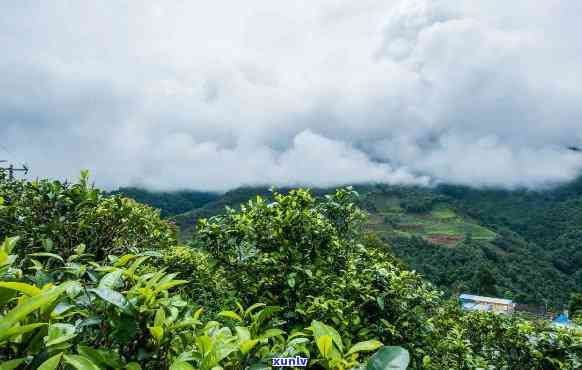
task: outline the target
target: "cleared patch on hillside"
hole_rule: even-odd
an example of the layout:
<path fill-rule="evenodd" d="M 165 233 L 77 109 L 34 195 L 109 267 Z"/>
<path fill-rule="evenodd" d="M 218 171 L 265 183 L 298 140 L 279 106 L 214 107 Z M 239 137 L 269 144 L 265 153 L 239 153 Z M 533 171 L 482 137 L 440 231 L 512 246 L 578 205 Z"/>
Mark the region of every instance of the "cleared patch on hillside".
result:
<path fill-rule="evenodd" d="M 459 214 L 447 204 L 435 204 L 429 211 L 417 213 L 407 212 L 396 197 L 379 194 L 371 194 L 368 200 L 376 208 L 370 214 L 368 227 L 382 235 L 389 236 L 408 237 L 417 236 L 438 245 L 453 247 L 467 238 L 471 238 L 475 240 L 491 241 L 496 238 L 496 233 L 480 225 L 473 220 Z"/>

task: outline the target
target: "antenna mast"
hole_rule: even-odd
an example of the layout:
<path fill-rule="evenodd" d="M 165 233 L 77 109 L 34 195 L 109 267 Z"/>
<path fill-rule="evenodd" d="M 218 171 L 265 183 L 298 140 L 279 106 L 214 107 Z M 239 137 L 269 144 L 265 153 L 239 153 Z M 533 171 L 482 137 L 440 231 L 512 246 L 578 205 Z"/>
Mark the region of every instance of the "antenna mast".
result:
<path fill-rule="evenodd" d="M 27 174 L 29 170 L 27 166 L 23 164 L 21 168 L 17 168 L 12 164 L 11 164 L 7 167 L 0 167 L 0 171 L 8 171 L 9 175 L 9 178 L 12 180 L 14 177 L 14 172 L 24 172 L 25 176 Z M 5 160 L 0 160 L 0 162 L 8 162 Z"/>

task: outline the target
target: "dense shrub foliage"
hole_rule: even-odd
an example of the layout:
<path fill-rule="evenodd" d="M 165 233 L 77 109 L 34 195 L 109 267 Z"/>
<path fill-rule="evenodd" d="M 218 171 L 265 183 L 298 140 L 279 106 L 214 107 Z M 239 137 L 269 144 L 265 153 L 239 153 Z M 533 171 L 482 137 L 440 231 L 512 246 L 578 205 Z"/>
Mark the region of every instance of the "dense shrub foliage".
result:
<path fill-rule="evenodd" d="M 0 253 L 0 368 L 5 369 L 108 369 L 257 369 L 270 368 L 272 358 L 301 356 L 309 359 L 309 368 L 341 369 L 366 368 L 375 369 L 580 369 L 582 343 L 579 333 L 494 314 L 460 312 L 456 303 L 445 301 L 441 294 L 416 273 L 405 269 L 381 240 L 363 232 L 364 214 L 355 206 L 358 194 L 345 188 L 318 200 L 307 190 L 294 190 L 286 194 L 273 193 L 271 202 L 260 197 L 224 215 L 201 221 L 194 239 L 188 246 L 175 244 L 174 229 L 149 208 L 117 196 L 107 197 L 87 184 L 86 173 L 76 185 L 43 180 L 29 183 L 0 178 Z"/>
<path fill-rule="evenodd" d="M 78 244 L 85 244 L 87 251 L 94 254 L 99 261 L 109 254 L 119 254 L 132 248 L 163 249 L 175 244 L 176 231 L 173 226 L 161 220 L 157 211 L 129 199 L 118 196 L 106 197 L 98 190 L 88 184 L 88 173 L 83 173 L 78 184 L 72 184 L 48 180 L 30 181 L 7 181 L 4 173 L 0 171 L 0 198 L 4 203 L 0 208 L 0 235 L 10 236 L 18 235 L 20 239 L 18 254 L 24 256 L 29 253 L 46 252 L 53 252 L 65 257 L 71 255 Z"/>
<path fill-rule="evenodd" d="M 17 266 L 19 262 L 15 255 L 10 255 L 18 241 L 14 238 L 6 240 L 0 249 L 0 286 L 2 290 L 0 328 L 0 355 L 2 370 L 22 367 L 46 369 L 57 369 L 60 365 L 80 369 L 120 368 L 135 369 L 215 369 L 219 367 L 239 369 L 249 366 L 256 368 L 268 368 L 271 358 L 300 356 L 311 357 L 312 364 L 319 364 L 325 368 L 350 368 L 360 364 L 357 360 L 361 353 L 374 351 L 383 346 L 381 342 L 372 340 L 345 347 L 338 333 L 331 327 L 314 320 L 310 326 L 289 335 L 280 328 L 283 322 L 274 316 L 282 310 L 275 306 L 255 304 L 245 310 L 241 305 L 238 312 L 225 311 L 218 314 L 235 323 L 231 327 L 217 321 L 206 321 L 202 319 L 203 308 L 196 308 L 171 290 L 186 283 L 164 269 L 150 273 L 140 273 L 139 267 L 149 258 L 156 257 L 153 253 L 129 254 L 118 257 L 109 256 L 110 264 L 102 265 L 93 262 L 82 246 L 66 260 L 75 262 L 76 268 L 71 270 L 70 263 L 56 256 L 41 256 L 58 261 L 50 266 L 36 261 L 34 275 L 24 274 Z M 401 355 L 398 348 L 382 347 L 391 360 Z M 28 265 L 24 260 L 20 265 Z"/>

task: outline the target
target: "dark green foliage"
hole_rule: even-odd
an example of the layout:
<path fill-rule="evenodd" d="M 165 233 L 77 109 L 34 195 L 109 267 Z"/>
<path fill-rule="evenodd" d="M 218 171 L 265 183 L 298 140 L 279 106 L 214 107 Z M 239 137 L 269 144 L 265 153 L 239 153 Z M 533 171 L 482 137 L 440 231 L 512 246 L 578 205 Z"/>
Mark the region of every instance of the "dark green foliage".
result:
<path fill-rule="evenodd" d="M 582 294 L 578 293 L 575 293 L 571 296 L 568 308 L 569 309 L 569 313 L 572 318 L 582 318 Z"/>
<path fill-rule="evenodd" d="M 135 187 L 120 187 L 119 189 L 108 194 L 109 195 L 119 195 L 133 199 L 141 203 L 147 204 L 159 210 L 162 217 L 165 218 L 186 212 L 196 208 L 199 208 L 210 202 L 217 200 L 220 196 L 216 193 L 184 190 L 172 192 L 157 192 Z"/>
<path fill-rule="evenodd" d="M 477 291 L 477 294 L 489 296 L 497 296 L 498 292 L 496 286 L 496 280 L 495 276 L 492 271 L 493 267 L 490 265 L 481 265 L 475 274 L 473 284 L 473 291 Z"/>
<path fill-rule="evenodd" d="M 72 184 L 46 180 L 32 181 L 8 181 L 4 174 L 0 173 L 0 197 L 5 205 L 0 206 L 0 238 L 15 235 L 21 236 L 18 253 L 22 257 L 30 253 L 41 252 L 57 253 L 65 258 L 72 254 L 79 244 L 85 244 L 88 253 L 94 253 L 96 260 L 102 260 L 108 254 L 123 253 L 134 248 L 147 248 L 162 249 L 175 244 L 176 232 L 174 227 L 161 220 L 157 211 L 134 201 L 120 196 L 105 196 L 98 190 L 88 184 L 88 173 L 83 173 L 78 184 Z"/>

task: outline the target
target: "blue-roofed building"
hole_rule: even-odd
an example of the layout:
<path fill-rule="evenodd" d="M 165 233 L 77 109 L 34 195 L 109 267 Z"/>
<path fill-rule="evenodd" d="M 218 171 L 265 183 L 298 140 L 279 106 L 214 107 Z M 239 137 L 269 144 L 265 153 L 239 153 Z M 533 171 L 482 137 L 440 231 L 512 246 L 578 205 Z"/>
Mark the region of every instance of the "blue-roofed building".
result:
<path fill-rule="evenodd" d="M 459 297 L 461 308 L 465 310 L 474 310 L 509 314 L 513 313 L 515 308 L 515 304 L 512 300 L 499 298 L 487 297 L 475 295 L 467 294 L 461 294 Z"/>
<path fill-rule="evenodd" d="M 557 326 L 568 327 L 572 325 L 572 323 L 570 319 L 569 318 L 567 313 L 562 313 L 556 317 L 552 322 L 552 324 Z"/>

